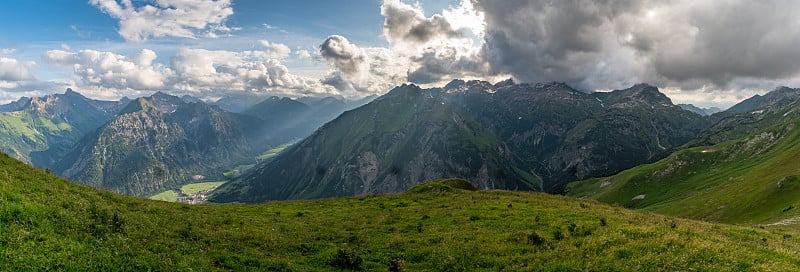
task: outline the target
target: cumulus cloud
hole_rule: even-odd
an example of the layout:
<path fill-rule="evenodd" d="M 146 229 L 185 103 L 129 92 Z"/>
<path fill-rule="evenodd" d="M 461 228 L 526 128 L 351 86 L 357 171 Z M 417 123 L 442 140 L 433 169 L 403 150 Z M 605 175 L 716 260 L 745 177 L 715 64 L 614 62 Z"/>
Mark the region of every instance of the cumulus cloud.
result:
<path fill-rule="evenodd" d="M 368 61 L 363 50 L 357 46 L 351 43 L 344 37 L 337 35 L 331 35 L 320 46 L 320 54 L 324 59 L 338 70 L 342 72 L 345 76 L 353 78 L 360 78 L 362 73 L 369 67 Z"/>
<path fill-rule="evenodd" d="M 154 51 L 144 48 L 137 56 L 129 57 L 113 53 L 93 50 L 81 50 L 77 52 L 71 52 L 60 50 L 47 51 L 43 57 L 45 62 L 72 67 L 74 73 L 83 85 L 94 85 L 122 89 L 154 90 L 164 88 L 171 74 L 171 70 L 160 64 L 152 63 L 158 57 Z"/>
<path fill-rule="evenodd" d="M 49 63 L 71 67 L 75 75 L 74 86 L 92 91 L 96 97 L 119 97 L 122 93 L 139 94 L 144 91 L 167 90 L 177 90 L 201 96 L 240 91 L 259 92 L 269 91 L 275 94 L 301 95 L 320 94 L 333 94 L 333 88 L 324 86 L 320 81 L 295 75 L 275 57 L 289 54 L 285 52 L 277 53 L 273 51 L 243 51 L 239 52 L 220 50 L 192 49 L 184 48 L 171 58 L 168 65 L 155 62 L 158 57 L 154 51 L 145 49 L 133 56 L 129 56 L 92 50 L 83 50 L 76 52 L 52 50 L 45 53 L 43 60 Z"/>
<path fill-rule="evenodd" d="M 613 18 L 641 8 L 641 1 L 607 1 L 601 2 L 576 0 L 572 1 L 547 1 L 543 0 L 525 1 L 514 0 L 510 1 L 487 1 L 476 1 L 476 7 L 483 12 L 486 24 L 485 42 L 488 60 L 496 73 L 510 73 L 521 82 L 560 81 L 575 83 L 581 82 L 593 73 L 596 64 L 602 62 L 606 54 L 605 47 L 616 39 L 612 25 L 608 23 Z"/>
<path fill-rule="evenodd" d="M 449 8 L 441 13 L 426 17 L 421 6 L 409 5 L 397 0 L 384 0 L 380 11 L 385 18 L 383 26 L 384 36 L 390 44 L 389 48 L 377 47 L 360 47 L 350 42 L 344 37 L 337 35 L 329 36 L 320 46 L 320 53 L 323 58 L 334 70 L 322 82 L 342 91 L 374 94 L 383 92 L 398 84 L 409 82 L 424 84 L 450 80 L 457 77 L 475 77 L 490 76 L 491 70 L 485 57 L 481 44 L 476 45 L 469 35 L 476 36 L 483 32 L 483 19 L 468 0 L 462 1 L 459 6 Z"/>
<path fill-rule="evenodd" d="M 396 0 L 385 0 L 382 6 L 382 13 L 385 17 L 384 28 L 384 34 L 392 44 L 392 49 L 402 57 L 408 58 L 410 62 L 407 73 L 407 80 L 414 83 L 425 84 L 451 80 L 455 78 L 476 77 L 489 77 L 493 75 L 481 44 L 476 44 L 470 36 L 477 38 L 482 36 L 484 31 L 483 20 L 483 15 L 476 11 L 471 1 L 463 0 L 457 7 L 451 7 L 429 17 L 425 17 L 421 7 L 409 5 Z"/>
<path fill-rule="evenodd" d="M 146 4 L 137 7 L 131 0 L 89 0 L 91 4 L 112 17 L 119 20 L 119 28 L 118 32 L 126 41 L 141 42 L 151 37 L 158 37 L 169 36 L 187 38 L 195 38 L 201 35 L 208 37 L 215 37 L 220 33 L 229 32 L 234 29 L 225 26 L 225 20 L 234 13 L 229 0 L 199 0 L 195 1 L 177 0 L 162 0 L 150 1 Z"/>
<path fill-rule="evenodd" d="M 385 0 L 381 7 L 381 14 L 386 18 L 383 27 L 384 33 L 389 41 L 394 42 L 402 42 L 425 43 L 437 38 L 449 38 L 460 37 L 462 34 L 453 29 L 449 21 L 439 14 L 434 15 L 429 18 L 425 17 L 422 8 L 418 6 L 413 6 L 403 3 L 399 0 Z"/>
<path fill-rule="evenodd" d="M 333 87 L 340 91 L 350 95 L 382 93 L 398 83 L 404 81 L 404 72 L 403 67 L 407 67 L 405 60 L 389 49 L 376 47 L 372 48 L 362 48 L 350 42 L 344 37 L 337 35 L 331 35 L 319 47 L 320 56 L 334 69 L 322 81 L 322 83 Z"/>
<path fill-rule="evenodd" d="M 270 54 L 271 57 L 274 58 L 282 59 L 287 57 L 291 54 L 291 50 L 287 45 L 279 43 L 271 43 L 267 40 L 260 40 L 259 42 L 262 46 L 266 48 Z"/>
<path fill-rule="evenodd" d="M 226 90 L 242 91 L 287 90 L 292 90 L 298 94 L 326 93 L 328 91 L 318 81 L 295 75 L 289 72 L 288 68 L 275 59 L 270 57 L 271 53 L 260 51 L 233 52 L 229 51 L 214 51 L 202 49 L 183 49 L 171 59 L 171 64 L 176 74 L 175 88 L 188 91 L 203 91 Z"/>

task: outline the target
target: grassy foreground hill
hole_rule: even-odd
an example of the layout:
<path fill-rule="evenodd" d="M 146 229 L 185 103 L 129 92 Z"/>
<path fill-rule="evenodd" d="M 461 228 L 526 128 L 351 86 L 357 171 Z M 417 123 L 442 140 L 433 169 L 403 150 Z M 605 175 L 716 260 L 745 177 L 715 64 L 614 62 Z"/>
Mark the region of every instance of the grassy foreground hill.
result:
<path fill-rule="evenodd" d="M 742 227 L 680 219 L 605 205 L 592 201 L 535 193 L 500 191 L 468 191 L 469 186 L 457 180 L 422 184 L 403 194 L 309 201 L 278 202 L 258 205 L 211 205 L 191 206 L 120 196 L 73 184 L 43 171 L 37 170 L 4 155 L 0 157 L 0 271 L 55 270 L 80 271 L 147 270 L 167 271 L 190 270 L 327 271 L 333 270 L 406 271 L 645 270 L 762 271 L 796 270 L 800 263 L 800 237 L 796 231 Z"/>

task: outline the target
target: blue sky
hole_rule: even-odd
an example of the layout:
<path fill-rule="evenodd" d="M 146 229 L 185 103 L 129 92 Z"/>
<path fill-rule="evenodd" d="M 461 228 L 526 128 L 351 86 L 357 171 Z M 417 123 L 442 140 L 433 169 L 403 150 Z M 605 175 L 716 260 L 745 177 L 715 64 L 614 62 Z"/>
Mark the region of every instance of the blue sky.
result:
<path fill-rule="evenodd" d="M 259 1 L 233 0 L 224 6 L 233 10 L 221 23 L 230 31 L 222 31 L 214 38 L 204 37 L 202 33 L 211 27 L 201 28 L 184 27 L 196 34 L 191 38 L 176 36 L 149 36 L 144 40 L 134 41 L 125 36 L 121 30 L 122 20 L 101 7 L 103 1 L 124 7 L 125 0 L 91 1 L 55 0 L 45 2 L 37 1 L 8 1 L 0 12 L 0 24 L 7 26 L 0 28 L 0 49 L 4 50 L 1 56 L 19 63 L 30 63 L 24 67 L 31 75 L 25 78 L 5 79 L 5 84 L 0 84 L 0 101 L 9 101 L 23 95 L 36 95 L 61 91 L 68 86 L 98 98 L 115 99 L 121 96 L 133 96 L 161 90 L 186 93 L 214 98 L 223 95 L 225 91 L 213 86 L 199 86 L 199 90 L 192 90 L 193 86 L 185 86 L 178 90 L 170 84 L 144 89 L 93 82 L 73 69 L 73 65 L 92 66 L 88 63 L 65 63 L 55 64 L 44 56 L 47 52 L 57 50 L 74 53 L 87 50 L 117 54 L 121 57 L 132 57 L 144 50 L 152 50 L 157 56 L 154 62 L 168 66 L 180 49 L 201 49 L 232 52 L 263 50 L 261 42 L 265 40 L 272 44 L 286 45 L 294 54 L 280 58 L 280 64 L 298 76 L 323 78 L 333 68 L 318 56 L 319 45 L 331 35 L 347 36 L 348 42 L 365 48 L 390 46 L 383 32 L 382 0 L 328 1 Z M 409 2 L 428 16 L 449 7 L 459 5 L 458 0 Z M 134 1 L 131 6 L 134 11 L 149 5 L 161 9 L 171 8 L 154 1 Z M 344 91 L 330 90 L 316 90 L 320 95 L 341 94 L 352 96 L 368 95 L 354 90 Z M 293 96 L 299 96 L 314 92 L 296 93 L 291 90 L 281 90 L 278 83 L 275 88 L 266 88 L 262 91 Z M 298 56 L 299 50 L 313 55 L 311 59 Z M 431 7 L 431 12 L 425 12 L 422 7 Z"/>
<path fill-rule="evenodd" d="M 800 2 L 773 0 L 758 2 L 742 0 L 677 1 L 623 0 L 604 2 L 529 0 L 422 0 L 282 1 L 236 0 L 51 0 L 47 1 L 6 1 L 0 13 L 0 102 L 62 91 L 69 86 L 93 98 L 108 99 L 144 95 L 159 91 L 190 95 L 212 100 L 233 92 L 250 92 L 294 97 L 336 95 L 355 97 L 384 93 L 402 82 L 438 87 L 455 78 L 495 81 L 511 77 L 518 82 L 563 82 L 587 92 L 626 88 L 641 82 L 653 83 L 676 102 L 708 106 L 728 106 L 754 94 L 764 93 L 780 85 L 800 86 L 800 50 L 795 49 L 800 42 Z"/>
<path fill-rule="evenodd" d="M 11 1 L 4 3 L 0 15 L 0 31 L 0 48 L 15 49 L 15 55 L 37 62 L 43 50 L 58 49 L 62 44 L 76 50 L 83 49 L 113 48 L 120 53 L 133 53 L 145 48 L 157 47 L 170 54 L 181 47 L 200 47 L 212 49 L 246 50 L 251 48 L 262 38 L 296 47 L 302 47 L 312 50 L 329 35 L 337 34 L 349 37 L 354 42 L 370 46 L 386 46 L 386 41 L 381 36 L 383 18 L 380 14 L 381 1 L 377 0 L 361 0 L 349 1 L 347 6 L 335 1 L 305 1 L 300 6 L 294 1 L 236 1 L 231 4 L 236 13 L 226 19 L 226 25 L 242 29 L 230 33 L 232 37 L 198 40 L 167 37 L 149 40 L 143 43 L 127 43 L 117 32 L 119 26 L 117 21 L 88 2 L 71 0 L 52 0 L 47 2 L 35 1 Z M 165 61 L 169 60 L 167 55 L 159 57 Z M 53 67 L 38 67 L 45 70 Z"/>

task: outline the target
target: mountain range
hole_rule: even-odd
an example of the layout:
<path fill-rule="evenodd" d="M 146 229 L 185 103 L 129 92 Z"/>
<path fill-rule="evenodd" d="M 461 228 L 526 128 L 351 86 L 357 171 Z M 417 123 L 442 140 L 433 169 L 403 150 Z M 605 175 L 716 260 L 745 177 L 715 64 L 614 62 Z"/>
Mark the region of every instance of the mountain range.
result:
<path fill-rule="evenodd" d="M 312 198 L 370 194 L 403 191 L 423 181 L 451 176 L 472 178 L 481 188 L 513 188 L 525 190 L 541 190 L 541 181 L 523 170 L 517 169 L 515 159 L 504 145 L 489 131 L 458 109 L 429 97 L 430 93 L 412 85 L 404 85 L 366 105 L 355 110 L 346 112 L 268 163 L 217 190 L 214 197 L 218 201 L 258 202 L 269 199 Z M 269 177 L 273 182 L 261 182 L 261 177 Z"/>
<path fill-rule="evenodd" d="M 344 111 L 363 102 L 333 98 L 316 101 L 310 106 L 288 98 L 270 97 L 241 113 L 232 113 L 189 96 L 177 97 L 160 92 L 148 97 L 115 101 L 100 101 L 87 98 L 69 88 L 65 93 L 24 99 L 0 106 L 0 147 L 2 151 L 38 167 L 50 169 L 77 182 L 123 194 L 145 196 L 198 180 L 224 180 L 223 172 L 245 164 L 252 164 L 261 153 L 275 147 L 306 136 L 315 129 Z M 298 111 L 291 111 L 290 106 L 298 107 Z M 336 103 L 337 107 L 328 107 Z"/>
<path fill-rule="evenodd" d="M 151 96 L 117 101 L 99 101 L 86 98 L 70 89 L 63 94 L 23 99 L 0 106 L 0 148 L 13 156 L 78 182 L 122 194 L 147 196 L 197 181 L 231 180 L 210 194 L 211 202 L 259 202 L 275 200 L 320 198 L 403 192 L 424 181 L 450 177 L 468 178 L 477 188 L 540 191 L 589 197 L 622 205 L 702 219 L 736 222 L 744 206 L 723 201 L 716 209 L 698 209 L 688 215 L 673 211 L 702 199 L 722 199 L 721 191 L 744 198 L 744 193 L 724 191 L 720 185 L 743 176 L 760 175 L 771 177 L 757 181 L 778 183 L 785 192 L 795 174 L 785 167 L 794 152 L 794 124 L 800 120 L 800 90 L 783 87 L 752 97 L 724 111 L 705 116 L 676 105 L 655 87 L 641 83 L 626 89 L 589 94 L 562 83 L 519 84 L 509 80 L 497 83 L 455 80 L 440 88 L 423 88 L 413 85 L 398 86 L 381 97 L 352 101 L 335 97 L 298 99 L 267 97 L 236 114 L 189 96 L 179 97 L 159 92 Z M 761 222 L 793 218 L 794 200 L 765 192 L 752 200 L 785 199 L 767 207 L 772 216 L 747 218 Z M 749 181 L 740 188 L 766 188 L 765 184 Z M 297 142 L 273 157 L 276 147 Z M 237 168 L 237 175 L 222 175 Z"/>
<path fill-rule="evenodd" d="M 422 89 L 414 85 L 399 86 L 365 106 L 349 111 L 319 129 L 310 136 L 268 162 L 259 165 L 252 171 L 216 190 L 210 199 L 217 202 L 256 202 L 285 199 L 331 197 L 368 194 L 401 192 L 425 180 L 447 177 L 465 177 L 484 189 L 538 190 L 559 193 L 571 181 L 607 175 L 644 163 L 662 158 L 689 141 L 710 125 L 709 119 L 676 106 L 655 87 L 642 84 L 627 89 L 604 93 L 584 93 L 561 83 L 533 84 L 519 84 L 509 81 L 493 84 L 483 81 L 468 81 L 455 80 L 441 88 Z"/>

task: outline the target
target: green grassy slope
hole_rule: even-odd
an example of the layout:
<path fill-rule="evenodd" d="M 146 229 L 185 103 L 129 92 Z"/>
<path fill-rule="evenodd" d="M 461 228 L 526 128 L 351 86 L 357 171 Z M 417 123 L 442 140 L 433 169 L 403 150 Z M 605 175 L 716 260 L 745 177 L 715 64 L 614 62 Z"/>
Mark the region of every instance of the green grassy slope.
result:
<path fill-rule="evenodd" d="M 87 271 L 129 270 L 181 271 L 188 270 L 327 271 L 350 268 L 384 272 L 394 266 L 406 271 L 442 271 L 609 270 L 699 270 L 703 271 L 794 270 L 800 265 L 800 234 L 791 230 L 766 230 L 678 219 L 610 206 L 591 201 L 533 193 L 498 191 L 467 191 L 452 187 L 448 190 L 327 200 L 282 202 L 260 205 L 223 205 L 191 206 L 119 196 L 76 185 L 25 165 L 4 155 L 0 157 L 0 271 L 48 270 Z M 436 185 L 463 187 L 458 181 L 443 181 Z"/>
<path fill-rule="evenodd" d="M 708 147 L 699 147 L 682 150 L 658 162 L 629 169 L 614 176 L 577 182 L 570 185 L 570 194 L 579 197 L 587 197 L 632 208 L 636 208 L 684 217 L 732 223 L 754 224 L 759 223 L 772 223 L 785 219 L 800 216 L 800 196 L 800 185 L 798 178 L 800 167 L 797 163 L 797 158 L 800 153 L 800 120 L 775 125 L 749 136 Z"/>
<path fill-rule="evenodd" d="M 36 111 L 17 111 L 19 112 L 0 113 L 0 150 L 6 152 L 26 161 L 31 161 L 31 153 L 48 150 L 51 137 L 63 137 L 74 141 L 74 135 L 73 128 L 68 124 L 63 122 L 57 123 L 60 120 L 54 119 L 49 119 Z"/>

